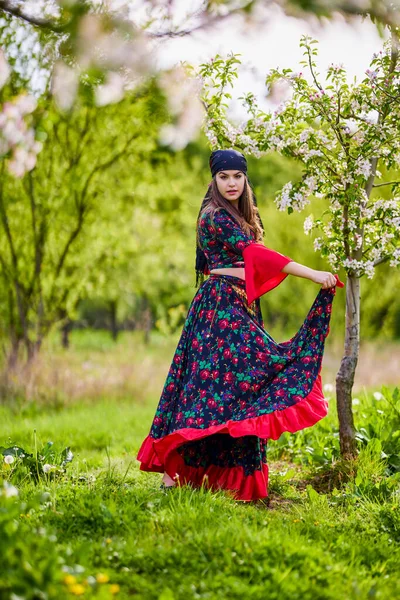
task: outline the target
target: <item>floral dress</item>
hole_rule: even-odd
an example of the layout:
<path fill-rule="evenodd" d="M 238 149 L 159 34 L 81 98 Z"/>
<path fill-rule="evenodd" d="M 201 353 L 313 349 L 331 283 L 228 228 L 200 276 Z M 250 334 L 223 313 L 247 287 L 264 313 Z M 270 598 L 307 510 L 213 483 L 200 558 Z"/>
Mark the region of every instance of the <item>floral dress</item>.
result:
<path fill-rule="evenodd" d="M 249 501 L 266 497 L 268 493 L 268 467 L 266 457 L 267 439 L 276 439 L 284 432 L 294 432 L 313 425 L 327 414 L 327 402 L 322 393 L 321 370 L 325 341 L 329 331 L 332 303 L 337 288 L 320 289 L 301 327 L 290 340 L 278 344 L 265 330 L 260 307 L 260 296 L 280 284 L 288 276 L 280 269 L 293 259 L 255 242 L 253 234 L 247 235 L 229 212 L 222 208 L 216 211 L 213 219 L 209 212 L 202 215 L 199 224 L 199 237 L 207 259 L 209 277 L 199 287 L 190 305 L 148 436 L 144 439 L 137 456 L 142 471 L 165 472 L 180 485 L 187 484 L 227 490 L 236 500 Z M 244 266 L 246 281 L 234 276 L 209 273 L 213 268 Z M 344 286 L 336 275 L 337 285 Z"/>

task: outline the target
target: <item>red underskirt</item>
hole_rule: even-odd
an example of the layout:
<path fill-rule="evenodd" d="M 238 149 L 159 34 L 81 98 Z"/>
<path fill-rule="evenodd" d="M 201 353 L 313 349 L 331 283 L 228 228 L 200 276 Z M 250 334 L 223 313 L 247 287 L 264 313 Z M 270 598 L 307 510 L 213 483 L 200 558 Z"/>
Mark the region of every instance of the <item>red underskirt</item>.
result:
<path fill-rule="evenodd" d="M 226 433 L 234 437 L 239 437 L 247 435 L 255 435 L 264 439 L 278 439 L 282 433 L 287 432 L 293 433 L 313 425 L 327 415 L 328 404 L 323 394 L 320 371 L 310 393 L 296 404 L 283 410 L 240 421 L 230 421 L 204 429 L 184 428 L 158 439 L 147 436 L 140 447 L 137 458 L 141 462 L 140 471 L 165 472 L 172 478 L 179 473 L 178 485 L 189 483 L 196 487 L 202 484 L 204 475 L 208 476 L 204 484 L 211 489 L 221 488 L 232 491 L 236 500 L 250 501 L 266 497 L 268 493 L 268 467 L 264 463 L 262 471 L 255 471 L 253 475 L 245 476 L 243 467 L 225 468 L 213 465 L 199 468 L 187 466 L 176 449 L 187 442 L 200 439 L 218 433 Z"/>

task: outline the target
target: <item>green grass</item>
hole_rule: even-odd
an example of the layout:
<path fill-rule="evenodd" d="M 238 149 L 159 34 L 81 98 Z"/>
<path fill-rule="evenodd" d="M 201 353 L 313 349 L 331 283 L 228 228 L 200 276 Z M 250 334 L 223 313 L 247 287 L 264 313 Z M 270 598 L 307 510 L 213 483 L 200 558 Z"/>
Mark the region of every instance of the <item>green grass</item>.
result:
<path fill-rule="evenodd" d="M 315 427 L 269 444 L 270 470 L 270 502 L 248 503 L 236 502 L 225 491 L 194 490 L 188 486 L 163 492 L 159 488 L 161 474 L 140 472 L 136 455 L 143 438 L 148 434 L 158 397 L 147 388 L 147 397 L 138 401 L 131 397 L 81 399 L 67 404 L 36 402 L 4 403 L 0 408 L 0 446 L 18 445 L 31 452 L 51 440 L 60 449 L 70 446 L 74 455 L 63 479 L 41 478 L 37 485 L 20 469 L 2 464 L 2 476 L 16 486 L 19 495 L 6 498 L 0 491 L 0 598 L 17 600 L 15 595 L 25 598 L 135 598 L 139 600 L 234 599 L 320 600 L 389 599 L 400 597 L 399 565 L 400 561 L 400 486 L 394 457 L 399 454 L 399 423 L 396 391 L 386 389 L 385 396 L 378 400 L 366 392 L 355 405 L 361 451 L 358 464 L 348 471 L 337 459 L 337 429 L 333 400 L 329 416 Z M 72 351 L 75 363 L 88 349 L 89 338 Z M 153 356 L 155 366 L 163 353 L 162 343 Z M 156 384 L 163 378 L 162 374 L 155 374 Z M 118 354 L 118 365 L 124 359 Z"/>

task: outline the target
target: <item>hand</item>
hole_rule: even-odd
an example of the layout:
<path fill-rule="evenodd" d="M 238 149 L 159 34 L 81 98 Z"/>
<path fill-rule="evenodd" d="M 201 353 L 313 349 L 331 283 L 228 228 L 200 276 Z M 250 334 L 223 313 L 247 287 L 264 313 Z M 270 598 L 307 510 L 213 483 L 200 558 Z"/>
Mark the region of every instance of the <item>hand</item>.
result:
<path fill-rule="evenodd" d="M 337 282 L 336 277 L 332 273 L 324 271 L 320 271 L 314 270 L 311 280 L 316 283 L 321 285 L 322 289 L 327 289 L 336 286 Z"/>

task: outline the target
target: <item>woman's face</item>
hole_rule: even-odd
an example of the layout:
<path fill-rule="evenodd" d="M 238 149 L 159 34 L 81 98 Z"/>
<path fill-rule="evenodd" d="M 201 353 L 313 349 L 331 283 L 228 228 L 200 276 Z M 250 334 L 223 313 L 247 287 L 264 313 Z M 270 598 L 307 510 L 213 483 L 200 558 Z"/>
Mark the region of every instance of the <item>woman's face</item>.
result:
<path fill-rule="evenodd" d="M 242 171 L 232 170 L 226 170 L 220 171 L 216 174 L 216 180 L 218 189 L 222 196 L 229 201 L 237 203 L 237 202 L 243 191 L 245 183 L 245 176 Z"/>

